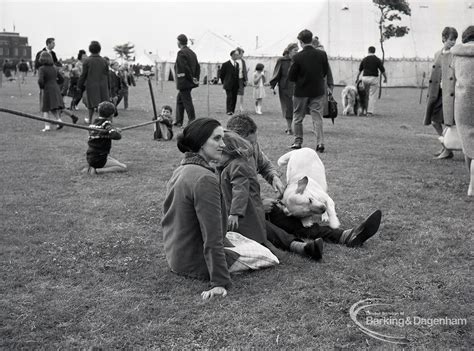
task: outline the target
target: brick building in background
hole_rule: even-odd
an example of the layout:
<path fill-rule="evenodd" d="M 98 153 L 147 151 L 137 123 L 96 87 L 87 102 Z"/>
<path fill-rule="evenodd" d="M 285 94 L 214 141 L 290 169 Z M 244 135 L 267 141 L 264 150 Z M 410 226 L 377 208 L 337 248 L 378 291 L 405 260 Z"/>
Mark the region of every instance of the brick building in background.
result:
<path fill-rule="evenodd" d="M 4 60 L 7 59 L 15 65 L 23 58 L 26 62 L 31 63 L 32 57 L 32 53 L 31 46 L 28 45 L 28 38 L 20 35 L 19 33 L 13 32 L 8 32 L 4 31 L 0 33 L 0 63 L 3 64 Z"/>

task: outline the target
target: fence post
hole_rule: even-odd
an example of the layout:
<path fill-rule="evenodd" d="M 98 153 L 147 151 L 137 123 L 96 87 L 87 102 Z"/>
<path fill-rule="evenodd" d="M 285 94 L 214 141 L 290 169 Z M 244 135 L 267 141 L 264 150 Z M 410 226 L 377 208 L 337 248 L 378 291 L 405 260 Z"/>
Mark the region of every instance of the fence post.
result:
<path fill-rule="evenodd" d="M 164 85 L 163 81 L 165 80 L 166 68 L 166 62 L 162 62 L 161 65 L 162 65 L 161 70 L 162 72 L 161 77 L 162 75 L 161 80 L 161 90 L 163 93 L 163 83 Z"/>
<path fill-rule="evenodd" d="M 208 62 L 207 67 L 207 82 L 206 80 L 207 86 L 207 116 L 210 117 L 210 78 L 211 64 L 212 63 Z"/>
<path fill-rule="evenodd" d="M 422 95 L 424 87 L 424 80 L 426 75 L 425 72 L 423 72 L 421 85 L 420 94 L 419 104 L 423 103 L 422 102 Z"/>

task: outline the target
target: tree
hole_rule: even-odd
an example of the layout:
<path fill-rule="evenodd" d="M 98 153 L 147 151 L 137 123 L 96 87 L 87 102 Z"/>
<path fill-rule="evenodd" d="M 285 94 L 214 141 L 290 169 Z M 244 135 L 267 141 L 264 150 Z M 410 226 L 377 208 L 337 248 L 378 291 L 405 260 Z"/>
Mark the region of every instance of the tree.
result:
<path fill-rule="evenodd" d="M 393 37 L 402 37 L 409 32 L 409 28 L 406 26 L 399 26 L 391 22 L 402 20 L 401 19 L 401 15 L 411 16 L 411 10 L 407 1 L 405 0 L 373 0 L 374 5 L 380 10 L 380 18 L 377 22 L 379 27 L 380 39 L 380 43 L 382 54 L 382 64 L 385 60 L 384 41 L 385 41 Z M 380 78 L 379 100 L 381 96 L 382 86 L 382 77 Z"/>
<path fill-rule="evenodd" d="M 113 48 L 116 53 L 117 57 L 125 61 L 129 61 L 133 55 L 134 53 L 134 46 L 132 43 L 128 42 L 126 43 L 121 45 L 117 45 Z"/>

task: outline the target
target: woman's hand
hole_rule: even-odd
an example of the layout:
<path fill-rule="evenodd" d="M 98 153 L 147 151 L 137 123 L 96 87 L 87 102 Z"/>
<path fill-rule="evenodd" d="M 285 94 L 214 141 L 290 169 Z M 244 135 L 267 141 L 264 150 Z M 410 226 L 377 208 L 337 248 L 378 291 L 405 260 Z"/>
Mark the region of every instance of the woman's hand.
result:
<path fill-rule="evenodd" d="M 227 296 L 227 291 L 225 288 L 221 287 L 215 287 L 207 291 L 203 291 L 201 294 L 201 296 L 203 300 L 212 299 L 213 297 L 221 295 L 223 297 Z"/>
<path fill-rule="evenodd" d="M 233 231 L 237 229 L 238 229 L 238 222 L 239 220 L 237 215 L 229 215 L 228 219 L 228 223 L 227 228 L 229 231 Z"/>
<path fill-rule="evenodd" d="M 278 176 L 274 176 L 272 184 L 272 186 L 275 192 L 277 192 L 280 196 L 284 196 L 283 195 L 285 188 L 285 187 L 282 182 Z"/>

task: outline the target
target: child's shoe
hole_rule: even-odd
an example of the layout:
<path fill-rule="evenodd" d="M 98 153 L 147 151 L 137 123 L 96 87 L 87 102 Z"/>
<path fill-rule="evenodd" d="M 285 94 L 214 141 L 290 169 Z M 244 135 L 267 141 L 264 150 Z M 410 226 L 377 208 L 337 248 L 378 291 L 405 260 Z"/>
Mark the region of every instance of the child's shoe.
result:
<path fill-rule="evenodd" d="M 97 175 L 98 173 L 96 169 L 92 167 L 89 167 L 87 171 L 88 174 L 91 175 Z"/>

